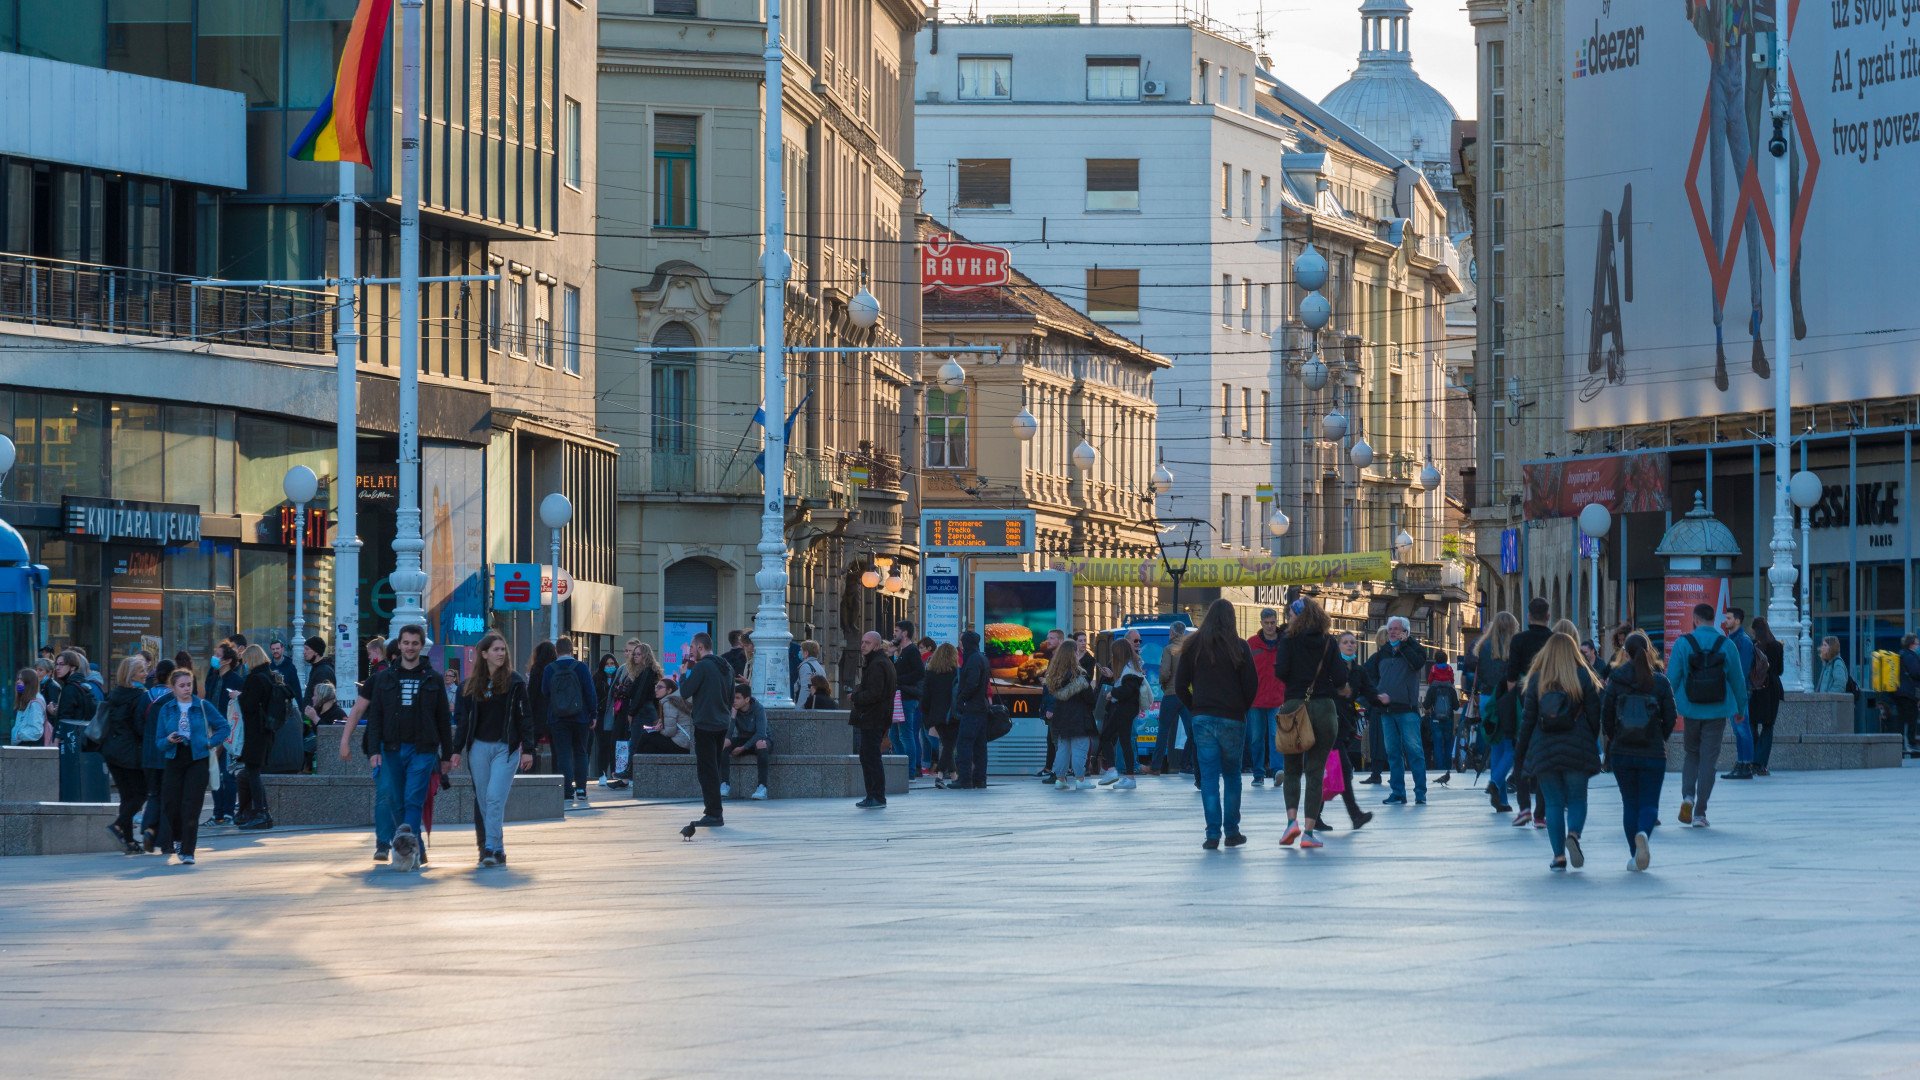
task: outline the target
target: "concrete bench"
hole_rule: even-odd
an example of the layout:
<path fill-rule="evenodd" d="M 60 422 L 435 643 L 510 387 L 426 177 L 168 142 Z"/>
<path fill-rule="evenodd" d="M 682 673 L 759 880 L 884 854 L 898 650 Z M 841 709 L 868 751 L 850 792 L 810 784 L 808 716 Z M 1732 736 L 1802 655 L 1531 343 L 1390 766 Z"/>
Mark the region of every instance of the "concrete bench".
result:
<path fill-rule="evenodd" d="M 769 798 L 862 798 L 865 793 L 864 781 L 856 755 L 791 755 L 775 752 L 769 765 Z M 694 754 L 663 755 L 645 754 L 635 756 L 631 792 L 634 798 L 661 799 L 697 799 L 701 797 Z M 753 757 L 731 758 L 727 781 L 731 786 L 732 798 L 746 798 L 756 785 L 757 769 Z M 903 795 L 909 790 L 905 756 L 887 755 L 882 758 L 887 777 L 888 795 Z"/>
<path fill-rule="evenodd" d="M 119 816 L 116 803 L 65 803 L 53 801 L 0 801 L 0 856 L 46 855 L 119 852 L 124 848 L 106 829 Z"/>
<path fill-rule="evenodd" d="M 0 802 L 54 802 L 59 798 L 59 749 L 52 747 L 0 746 Z"/>
<path fill-rule="evenodd" d="M 374 778 L 364 771 L 361 775 L 268 775 L 264 777 L 269 807 L 276 825 L 370 826 L 373 822 Z M 517 774 L 506 805 L 506 821 L 556 820 L 564 816 L 564 799 L 559 775 Z M 435 824 L 467 824 L 473 820 L 473 787 L 463 768 L 454 772 L 450 784 L 435 798 Z"/>
<path fill-rule="evenodd" d="M 1902 760 L 1902 737 L 1891 734 L 1857 734 L 1853 726 L 1853 696 L 1844 694 L 1790 694 L 1783 701 L 1775 724 L 1769 770 L 1783 771 L 1880 768 L 1899 768 Z M 1718 760 L 1720 768 L 1732 768 L 1737 758 L 1737 741 L 1730 722 L 1722 736 Z M 1684 736 L 1677 733 L 1667 745 L 1668 770 L 1677 772 L 1684 764 Z"/>

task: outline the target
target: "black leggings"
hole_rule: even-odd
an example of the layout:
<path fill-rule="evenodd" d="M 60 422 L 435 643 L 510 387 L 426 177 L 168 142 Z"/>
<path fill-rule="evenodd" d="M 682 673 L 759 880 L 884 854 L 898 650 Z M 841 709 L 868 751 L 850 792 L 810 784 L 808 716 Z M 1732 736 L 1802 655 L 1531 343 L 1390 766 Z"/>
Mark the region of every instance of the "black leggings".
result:
<path fill-rule="evenodd" d="M 127 839 L 133 840 L 132 825 L 134 815 L 146 801 L 148 796 L 147 772 L 139 768 L 127 768 L 108 764 L 108 770 L 112 777 L 118 795 L 119 809 L 116 825 Z"/>
<path fill-rule="evenodd" d="M 1136 748 L 1132 728 L 1132 720 L 1110 717 L 1105 729 L 1100 735 L 1097 756 L 1102 761 L 1117 767 L 1124 764 L 1123 773 L 1133 775 L 1137 768 Z M 1116 757 L 1116 744 L 1120 750 L 1120 756 Z"/>
<path fill-rule="evenodd" d="M 952 776 L 955 771 L 955 754 L 958 731 L 958 724 L 937 725 L 933 729 L 938 739 L 939 747 L 938 759 L 935 768 L 936 773 L 946 776 Z"/>

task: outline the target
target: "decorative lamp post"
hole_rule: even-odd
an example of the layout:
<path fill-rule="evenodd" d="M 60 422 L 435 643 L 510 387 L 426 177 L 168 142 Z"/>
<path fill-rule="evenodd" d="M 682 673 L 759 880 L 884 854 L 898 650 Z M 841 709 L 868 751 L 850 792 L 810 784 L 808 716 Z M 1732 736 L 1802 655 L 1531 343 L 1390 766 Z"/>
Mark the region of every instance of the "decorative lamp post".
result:
<path fill-rule="evenodd" d="M 1800 663 L 1801 689 L 1811 690 L 1815 682 L 1813 675 L 1813 627 L 1811 618 L 1810 567 L 1810 508 L 1822 500 L 1824 492 L 1820 478 L 1813 472 L 1802 470 L 1793 474 L 1789 481 L 1789 497 L 1800 513 L 1800 604 L 1797 614 L 1799 625 L 1797 648 Z"/>
<path fill-rule="evenodd" d="M 881 574 L 876 567 L 869 565 L 867 569 L 863 572 L 860 579 L 862 584 L 865 588 L 872 589 L 879 587 L 882 580 Z"/>
<path fill-rule="evenodd" d="M 539 508 L 539 515 L 543 524 L 551 530 L 552 592 L 549 625 L 549 640 L 557 642 L 560 635 L 559 596 L 560 584 L 561 530 L 570 522 L 573 512 L 570 500 L 563 494 L 556 492 L 544 497 Z"/>
<path fill-rule="evenodd" d="M 1275 538 L 1284 537 L 1290 529 L 1290 519 L 1277 505 L 1268 522 L 1268 530 Z"/>
<path fill-rule="evenodd" d="M 303 679 L 307 675 L 304 650 L 299 648 L 305 642 L 304 543 L 306 528 L 307 505 L 318 495 L 318 478 L 311 468 L 304 465 L 293 465 L 283 477 L 283 492 L 296 509 L 296 540 L 292 645 L 299 650 L 297 667 Z"/>
<path fill-rule="evenodd" d="M 964 388 L 966 381 L 966 372 L 963 366 L 958 363 L 957 359 L 949 357 L 939 368 L 937 374 L 937 380 L 943 388 L 952 391 L 956 391 Z"/>
<path fill-rule="evenodd" d="M 1324 417 L 1321 422 L 1322 436 L 1325 441 L 1336 442 L 1345 437 L 1349 428 L 1347 418 L 1336 408 Z"/>
<path fill-rule="evenodd" d="M 1366 469 L 1373 463 L 1375 455 L 1373 449 L 1366 440 L 1360 439 L 1354 443 L 1350 450 L 1350 458 L 1354 466 L 1358 469 Z"/>
<path fill-rule="evenodd" d="M 1409 532 L 1402 527 L 1394 538 L 1394 550 L 1404 560 L 1406 552 L 1410 550 L 1414 543 L 1414 539 Z"/>
<path fill-rule="evenodd" d="M 878 323 L 881 312 L 879 302 L 866 287 L 864 281 L 859 290 L 847 303 L 848 320 L 859 329 L 869 329 Z"/>
<path fill-rule="evenodd" d="M 1431 492 L 1438 488 L 1442 480 L 1442 476 L 1438 469 L 1429 461 L 1422 469 L 1419 479 L 1420 484 L 1426 491 Z"/>
<path fill-rule="evenodd" d="M 1326 364 L 1316 354 L 1301 366 L 1300 375 L 1304 389 L 1315 392 L 1320 391 L 1327 385 L 1329 372 Z"/>
<path fill-rule="evenodd" d="M 1022 442 L 1031 442 L 1038 432 L 1038 419 L 1024 406 L 1013 418 L 1014 435 Z"/>
<path fill-rule="evenodd" d="M 1166 467 L 1163 457 L 1154 471 L 1152 481 L 1154 491 L 1158 494 L 1165 494 L 1172 488 L 1175 478 L 1171 470 Z"/>
<path fill-rule="evenodd" d="M 1076 467 L 1084 472 L 1092 470 L 1098 459 L 1098 454 L 1094 447 L 1084 439 L 1071 452 L 1072 460 Z"/>
<path fill-rule="evenodd" d="M 1599 625 L 1599 558 L 1601 541 L 1612 529 L 1612 515 L 1605 505 L 1591 502 L 1581 510 L 1577 518 L 1579 530 L 1591 540 L 1589 607 L 1589 628 L 1590 638 L 1597 651 L 1600 642 Z"/>

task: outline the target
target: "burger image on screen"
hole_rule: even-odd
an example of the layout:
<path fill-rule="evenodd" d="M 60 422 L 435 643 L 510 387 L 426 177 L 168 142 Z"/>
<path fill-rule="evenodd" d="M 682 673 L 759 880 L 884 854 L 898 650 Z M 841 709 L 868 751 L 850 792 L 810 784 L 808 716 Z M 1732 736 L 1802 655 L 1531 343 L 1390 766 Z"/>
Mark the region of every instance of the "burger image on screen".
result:
<path fill-rule="evenodd" d="M 1035 642 L 1031 629 L 1023 625 L 1008 623 L 990 623 L 985 626 L 985 649 L 992 674 L 1010 678 L 1035 653 Z"/>

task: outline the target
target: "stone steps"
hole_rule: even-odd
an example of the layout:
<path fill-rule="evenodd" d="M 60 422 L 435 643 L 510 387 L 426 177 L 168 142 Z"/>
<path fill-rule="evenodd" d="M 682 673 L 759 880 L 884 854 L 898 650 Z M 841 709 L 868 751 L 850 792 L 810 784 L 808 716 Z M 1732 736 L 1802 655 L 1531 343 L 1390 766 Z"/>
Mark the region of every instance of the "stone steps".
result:
<path fill-rule="evenodd" d="M 859 799 L 866 794 L 857 755 L 783 755 L 775 752 L 769 767 L 768 796 L 775 799 L 836 797 Z M 635 757 L 631 795 L 638 799 L 699 799 L 701 795 L 694 755 L 642 755 Z M 758 774 L 753 758 L 730 759 L 728 777 L 733 799 L 744 798 L 753 791 Z M 909 789 L 905 756 L 885 755 L 881 758 L 886 772 L 888 796 L 905 794 Z"/>

